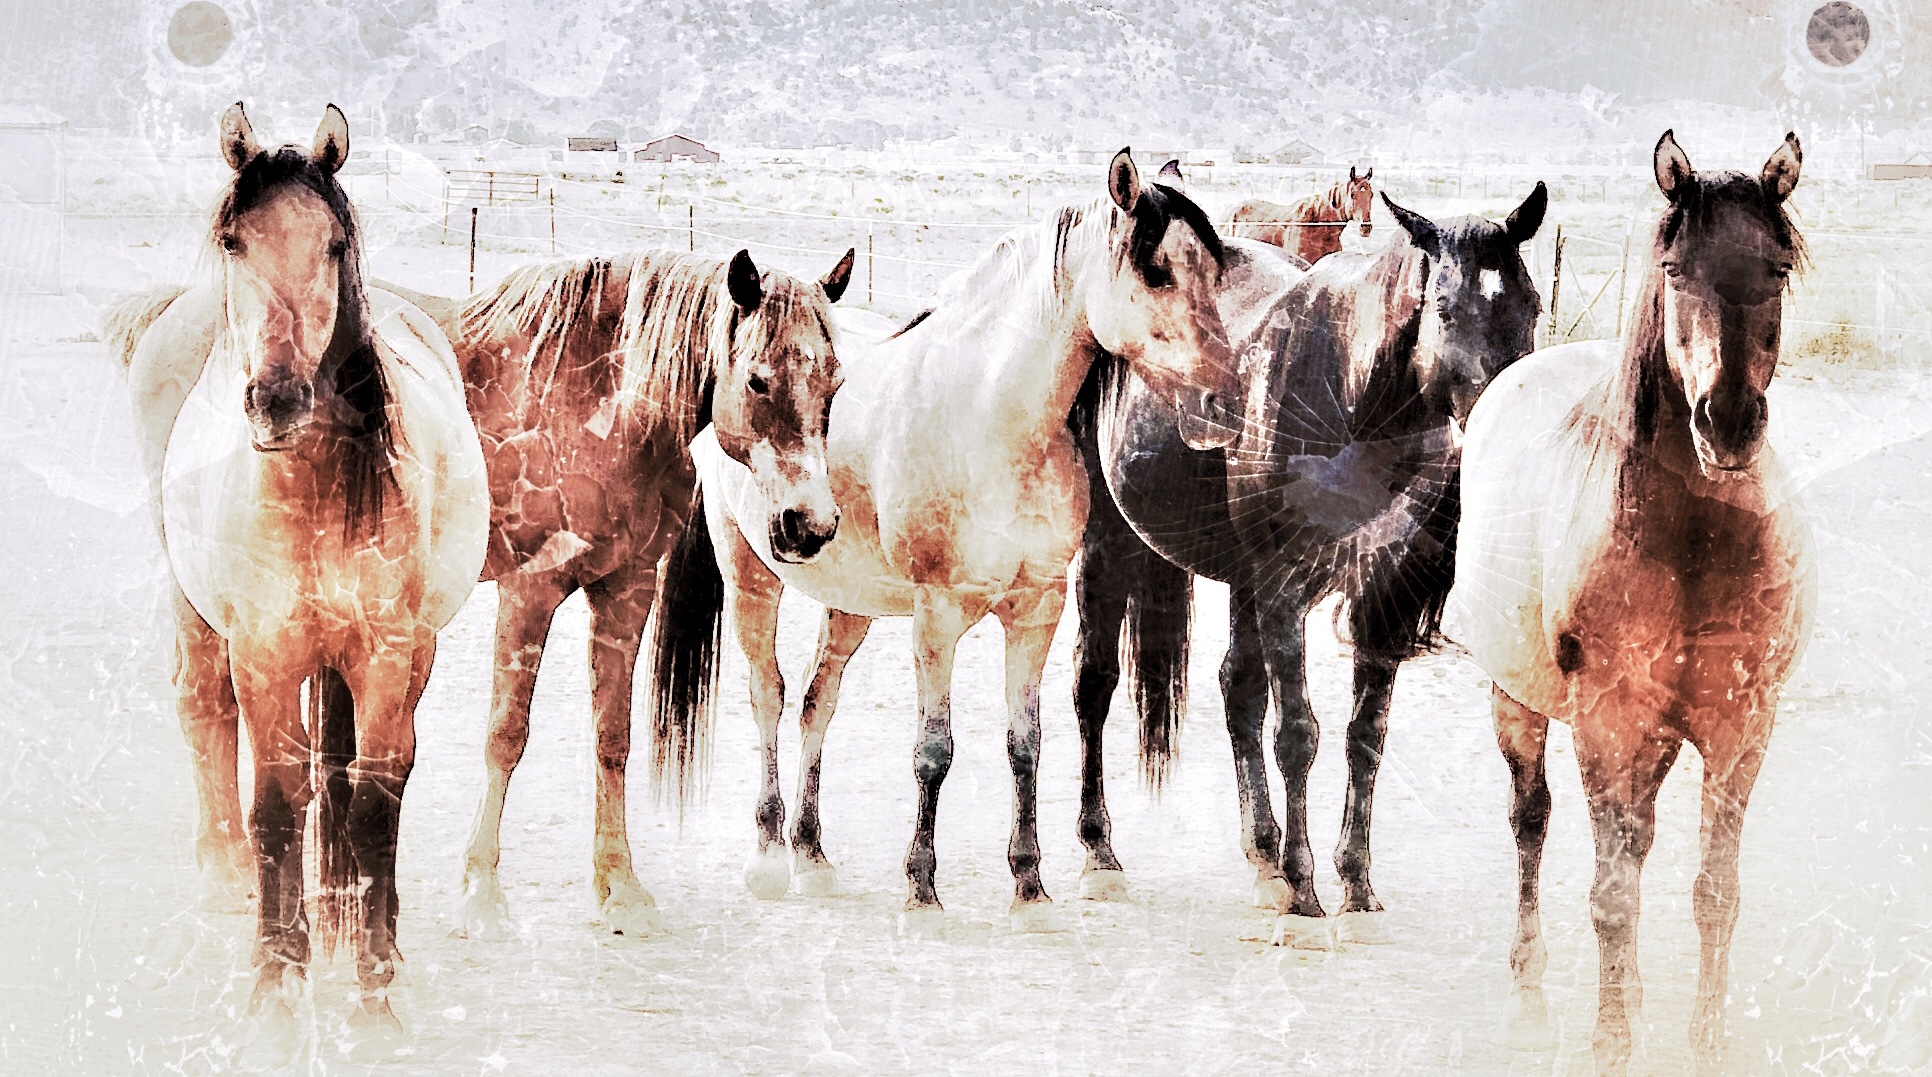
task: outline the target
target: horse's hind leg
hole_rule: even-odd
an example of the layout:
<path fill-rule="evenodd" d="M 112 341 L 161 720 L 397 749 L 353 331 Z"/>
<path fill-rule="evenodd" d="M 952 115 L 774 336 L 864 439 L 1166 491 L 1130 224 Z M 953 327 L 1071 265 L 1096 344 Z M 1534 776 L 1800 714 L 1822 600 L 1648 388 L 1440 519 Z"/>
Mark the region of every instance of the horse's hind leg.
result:
<path fill-rule="evenodd" d="M 1033 910 L 1051 906 L 1041 878 L 1041 853 L 1037 831 L 1037 771 L 1041 744 L 1040 687 L 1049 648 L 1064 607 L 1063 584 L 1042 589 L 1022 601 L 1005 603 L 997 610 L 1006 633 L 1006 689 L 1009 718 L 1007 750 L 1014 779 L 1015 796 L 1013 825 L 1009 843 L 1009 864 L 1015 879 L 1015 896 L 1011 911 L 1019 927 L 1039 926 Z"/>
<path fill-rule="evenodd" d="M 1599 943 L 1599 1005 L 1593 1048 L 1600 1073 L 1619 1075 L 1625 1072 L 1633 1045 L 1629 1014 L 1641 1011 L 1642 992 L 1636 963 L 1641 870 L 1654 838 L 1655 798 L 1682 742 L 1674 734 L 1645 728 L 1647 716 L 1628 702 L 1621 708 L 1603 702 L 1576 723 L 1576 749 L 1595 836 L 1597 867 L 1591 895 L 1592 917 Z"/>
<path fill-rule="evenodd" d="M 1715 1070 L 1722 1062 L 1725 1033 L 1724 1005 L 1732 934 L 1739 911 L 1738 855 L 1743 817 L 1768 744 L 1771 716 L 1768 709 L 1746 719 L 1742 729 L 1726 727 L 1716 736 L 1700 736 L 1697 740 L 1704 767 L 1701 840 L 1702 862 L 1693 890 L 1693 908 L 1701 943 L 1698 989 L 1689 1036 L 1701 1070 Z"/>
<path fill-rule="evenodd" d="M 785 810 L 779 778 L 777 733 L 783 709 L 785 686 L 775 650 L 783 582 L 762 563 L 733 523 L 720 528 L 727 555 L 718 559 L 725 574 L 734 630 L 749 667 L 752 712 L 759 731 L 762 768 L 761 794 L 754 814 L 758 830 L 757 846 L 745 869 L 745 883 L 756 897 L 770 901 L 783 897 L 791 885 L 784 833 Z"/>
<path fill-rule="evenodd" d="M 648 934 L 655 922 L 655 901 L 635 876 L 626 823 L 626 769 L 631 746 L 633 679 L 643 634 L 657 587 L 654 562 L 627 579 L 604 579 L 585 588 L 591 615 L 590 663 L 596 738 L 596 797 L 592 900 L 601 919 L 615 932 L 633 935 Z"/>
<path fill-rule="evenodd" d="M 500 579 L 491 705 L 485 744 L 486 788 L 475 819 L 465 855 L 461 895 L 456 915 L 456 934 L 475 937 L 497 937 L 509 931 L 507 905 L 498 877 L 501 820 L 509 782 L 528 742 L 531 701 L 546 640 L 556 608 L 568 594 L 568 588 L 555 576 L 512 573 Z"/>
<path fill-rule="evenodd" d="M 1075 653 L 1074 700 L 1081 743 L 1081 802 L 1077 825 L 1079 836 L 1088 853 L 1081 881 L 1081 897 L 1114 901 L 1126 897 L 1125 875 L 1111 845 L 1111 824 L 1104 793 L 1104 733 L 1112 699 L 1120 678 L 1120 638 L 1127 605 L 1127 582 L 1121 563 L 1099 549 L 1094 537 L 1095 528 L 1118 517 L 1109 498 L 1104 507 L 1097 501 L 1089 520 L 1089 528 L 1074 587 L 1079 622 Z"/>
<path fill-rule="evenodd" d="M 1359 643 L 1354 663 L 1354 705 L 1347 731 L 1348 790 L 1346 794 L 1341 835 L 1335 853 L 1335 864 L 1344 888 L 1343 912 L 1380 912 L 1384 908 L 1374 894 L 1370 880 L 1370 831 L 1374 785 L 1386 742 L 1388 718 L 1399 662 L 1361 649 Z"/>
<path fill-rule="evenodd" d="M 1512 793 L 1509 815 L 1518 851 L 1518 926 L 1511 952 L 1513 991 L 1505 1012 L 1504 1039 L 1510 1047 L 1535 1050 L 1548 1045 L 1550 1034 L 1546 1005 L 1540 986 L 1547 963 L 1547 951 L 1541 936 L 1539 879 L 1541 859 L 1551 804 L 1545 766 L 1548 718 L 1516 702 L 1498 687 L 1491 686 L 1496 738 L 1511 773 Z"/>
<path fill-rule="evenodd" d="M 177 642 L 175 678 L 179 719 L 192 757 L 199 812 L 196 842 L 196 857 L 208 903 L 224 911 L 243 911 L 257 884 L 239 800 L 239 710 L 231 677 L 227 645 L 190 605 L 177 586 L 174 596 Z"/>
<path fill-rule="evenodd" d="M 1269 684 L 1252 588 L 1237 586 L 1231 591 L 1229 647 L 1219 672 L 1226 720 L 1232 746 L 1241 820 L 1242 849 L 1257 871 L 1252 900 L 1259 907 L 1287 913 L 1294 898 L 1283 877 L 1280 861 L 1280 831 L 1272 810 L 1262 739 L 1267 715 Z"/>
<path fill-rule="evenodd" d="M 835 711 L 843 674 L 850 659 L 864 640 L 872 619 L 829 609 L 825 613 L 812 678 L 802 701 L 800 717 L 801 753 L 798 792 L 798 806 L 791 834 L 793 876 L 800 893 L 821 896 L 837 892 L 836 872 L 822 849 L 819 806 L 822 754 L 827 729 Z"/>

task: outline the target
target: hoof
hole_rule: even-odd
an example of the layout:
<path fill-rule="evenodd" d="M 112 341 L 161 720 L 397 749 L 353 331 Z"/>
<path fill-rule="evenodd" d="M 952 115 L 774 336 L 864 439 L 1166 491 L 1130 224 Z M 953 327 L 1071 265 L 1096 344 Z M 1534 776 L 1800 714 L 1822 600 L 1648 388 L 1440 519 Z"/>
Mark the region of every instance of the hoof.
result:
<path fill-rule="evenodd" d="M 245 1072 L 283 1073 L 291 1069 L 302 1047 L 302 1037 L 296 1018 L 294 1000 L 287 991 L 278 989 L 254 1001 L 245 1031 L 238 1061 Z"/>
<path fill-rule="evenodd" d="M 1125 873 L 1119 869 L 1088 869 L 1083 872 L 1080 883 L 1080 897 L 1087 900 L 1117 902 L 1127 901 L 1129 896 Z"/>
<path fill-rule="evenodd" d="M 1331 921 L 1325 917 L 1312 917 L 1293 914 L 1280 914 L 1277 919 L 1270 941 L 1272 945 L 1312 950 L 1332 950 L 1334 945 L 1334 929 Z"/>
<path fill-rule="evenodd" d="M 943 907 L 934 904 L 910 906 L 901 913 L 898 922 L 898 934 L 904 938 L 935 939 L 945 937 L 946 923 Z"/>
<path fill-rule="evenodd" d="M 759 899 L 769 901 L 782 899 L 790 888 L 791 876 L 783 848 L 775 844 L 761 852 L 755 852 L 747 862 L 744 874 L 745 884 L 752 894 Z"/>
<path fill-rule="evenodd" d="M 1257 880 L 1252 893 L 1252 902 L 1255 907 L 1285 914 L 1292 907 L 1293 899 L 1293 892 L 1284 879 L 1279 876 Z"/>
<path fill-rule="evenodd" d="M 1541 987 L 1517 987 L 1512 990 L 1505 1006 L 1499 1037 L 1504 1046 L 1517 1051 L 1547 1051 L 1554 1045 L 1554 1037 L 1545 997 Z"/>
<path fill-rule="evenodd" d="M 466 877 L 462 894 L 454 914 L 453 937 L 492 941 L 510 938 L 516 933 L 508 913 L 506 898 L 494 873 Z"/>
<path fill-rule="evenodd" d="M 1066 930 L 1050 898 L 1025 902 L 1015 901 L 1009 911 L 1009 926 L 1014 933 L 1023 934 L 1056 933 Z"/>
<path fill-rule="evenodd" d="M 811 898 L 826 898 L 838 896 L 842 892 L 836 870 L 829 863 L 818 862 L 798 867 L 793 876 L 792 889 L 801 896 Z"/>
<path fill-rule="evenodd" d="M 646 937 L 658 931 L 661 925 L 654 898 L 633 880 L 612 881 L 609 893 L 601 903 L 598 912 L 599 918 L 612 932 L 632 937 Z"/>
<path fill-rule="evenodd" d="M 1338 942 L 1371 945 L 1389 943 L 1393 937 L 1384 913 L 1379 912 L 1354 911 L 1342 913 L 1335 918 L 1335 935 Z"/>
<path fill-rule="evenodd" d="M 360 1065 L 371 1065 L 391 1060 L 408 1047 L 408 1038 L 403 1025 L 385 997 L 366 997 L 349 1016 L 345 1052 L 350 1060 Z"/>

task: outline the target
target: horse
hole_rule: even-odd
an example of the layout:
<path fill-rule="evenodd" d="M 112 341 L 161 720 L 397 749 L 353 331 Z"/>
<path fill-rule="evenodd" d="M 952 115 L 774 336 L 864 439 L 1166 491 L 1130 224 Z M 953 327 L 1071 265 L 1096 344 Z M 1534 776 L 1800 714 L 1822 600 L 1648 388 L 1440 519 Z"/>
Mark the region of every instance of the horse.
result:
<path fill-rule="evenodd" d="M 127 364 L 142 458 L 174 582 L 180 715 L 195 757 L 204 816 L 197 848 L 220 869 L 234 867 L 229 843 L 239 836 L 236 722 L 245 723 L 253 757 L 254 793 L 249 825 L 260 893 L 252 1012 L 272 1049 L 293 1048 L 297 992 L 311 957 L 304 891 L 304 813 L 313 804 L 320 883 L 318 929 L 325 954 L 345 935 L 355 938 L 360 998 L 351 1025 L 382 1034 L 400 1030 L 386 993 L 398 965 L 395 861 L 401 801 L 414 759 L 414 711 L 433 668 L 438 633 L 468 597 L 484 560 L 489 504 L 481 447 L 466 410 L 456 361 L 436 324 L 410 303 L 364 287 L 357 216 L 335 175 L 349 155 L 347 119 L 329 105 L 310 149 L 261 147 L 239 102 L 220 120 L 220 150 L 233 173 L 209 229 L 214 279 L 196 288 L 134 298 L 111 316 L 111 338 Z"/>
<path fill-rule="evenodd" d="M 1353 166 L 1346 181 L 1339 181 L 1323 193 L 1309 196 L 1288 207 L 1258 198 L 1244 201 L 1234 209 L 1222 227 L 1229 236 L 1254 239 L 1276 245 L 1296 255 L 1306 266 L 1342 250 L 1342 234 L 1349 221 L 1360 221 L 1360 233 L 1364 238 L 1372 233 L 1371 211 L 1375 192 L 1372 183 L 1373 167 L 1358 176 Z"/>
<path fill-rule="evenodd" d="M 448 315 L 471 409 L 481 433 L 490 480 L 490 545 L 482 579 L 497 581 L 499 598 L 491 708 L 485 750 L 486 784 L 467 847 L 456 919 L 458 933 L 497 937 L 509 930 L 507 903 L 498 879 L 501 821 L 509 782 L 528 742 L 532 694 L 555 610 L 574 591 L 584 590 L 592 616 L 590 663 L 596 746 L 596 786 L 591 899 L 599 919 L 618 934 L 647 935 L 655 922 L 655 902 L 635 876 L 625 814 L 634 672 L 666 556 L 691 517 L 695 478 L 687 443 L 707 423 L 772 499 L 793 543 L 821 542 L 835 525 L 823 457 L 824 418 L 840 376 L 829 309 L 848 285 L 856 251 L 850 250 L 816 282 L 758 267 L 743 249 L 728 258 L 659 250 L 526 265 Z M 657 751 L 696 751 L 658 739 Z"/>
<path fill-rule="evenodd" d="M 1757 174 L 1695 171 L 1668 130 L 1653 151 L 1654 174 L 1668 203 L 1655 231 L 1633 323 L 1622 342 L 1588 342 L 1540 351 L 1498 379 L 1471 414 L 1463 460 L 1464 509 L 1445 628 L 1492 678 L 1495 730 L 1512 778 L 1510 817 L 1518 849 L 1518 926 L 1512 950 L 1511 1035 L 1532 1044 L 1545 1033 L 1539 984 L 1547 961 L 1538 908 L 1538 868 L 1551 805 L 1543 757 L 1550 718 L 1570 724 L 1597 847 L 1591 910 L 1599 945 L 1599 1006 L 1593 1047 L 1600 1072 L 1623 1073 L 1632 1050 L 1629 1013 L 1642 1005 L 1636 965 L 1639 875 L 1653 838 L 1655 798 L 1684 741 L 1703 757 L 1702 863 L 1692 893 L 1702 952 L 1690 1035 L 1701 1067 L 1715 1064 L 1721 1052 L 1730 943 L 1739 908 L 1738 857 L 1742 818 L 1767 747 L 1779 693 L 1804 650 L 1815 611 L 1816 574 L 1810 529 L 1766 437 L 1770 417 L 1765 392 L 1778 364 L 1782 297 L 1806 250 L 1784 204 L 1801 173 L 1801 143 L 1789 134 Z"/>
<path fill-rule="evenodd" d="M 1354 706 L 1349 725 L 1347 809 L 1335 858 L 1348 914 L 1381 911 L 1369 879 L 1369 809 L 1400 663 L 1431 645 L 1450 580 L 1458 504 L 1456 431 L 1485 384 L 1530 349 L 1541 304 L 1518 249 L 1541 227 L 1548 191 L 1540 183 L 1502 224 L 1473 217 L 1438 224 L 1382 196 L 1403 231 L 1377 255 L 1344 253 L 1322 260 L 1264 309 L 1245 316 L 1251 333 L 1237 345 L 1248 379 L 1241 437 L 1225 451 L 1200 451 L 1175 438 L 1169 405 L 1119 364 L 1094 370 L 1075 415 L 1092 502 L 1074 594 L 1079 616 L 1074 693 L 1082 747 L 1081 836 L 1094 897 L 1125 893 L 1104 795 L 1103 735 L 1112 697 L 1124 674 L 1139 714 L 1141 770 L 1156 789 L 1163 780 L 1184 706 L 1193 574 L 1230 584 L 1230 642 L 1220 676 L 1235 765 L 1243 850 L 1256 870 L 1253 901 L 1278 912 L 1275 942 L 1324 947 L 1332 934 L 1315 890 L 1306 816 L 1306 785 L 1319 737 L 1305 684 L 1305 621 L 1309 609 L 1330 593 L 1344 598 L 1336 614 L 1354 644 Z M 1273 747 L 1284 785 L 1286 836 L 1274 821 L 1261 742 L 1271 692 L 1281 719 Z M 1374 925 L 1354 916 L 1351 926 L 1367 938 Z"/>
<path fill-rule="evenodd" d="M 1224 251 L 1208 217 L 1174 189 L 1142 182 L 1128 150 L 1108 165 L 1106 197 L 1063 207 L 1045 221 L 1014 231 L 944 285 L 934 308 L 848 363 L 848 383 L 833 401 L 828 452 L 832 485 L 845 522 L 833 540 L 812 551 L 788 550 L 764 525 L 771 503 L 707 434 L 694 443 L 706 527 L 688 532 L 668 586 L 704 597 L 703 616 L 661 643 L 656 662 L 691 666 L 712 677 L 713 654 L 693 656 L 721 632 L 723 599 L 730 593 L 735 634 L 750 662 L 753 711 L 760 731 L 764 781 L 756 810 L 757 844 L 746 869 L 746 885 L 760 898 L 829 892 L 837 880 L 823 847 L 818 808 L 823 743 L 845 666 L 877 616 L 913 617 L 919 716 L 913 762 L 919 804 L 907 859 L 907 926 L 943 924 L 934 840 L 938 796 L 952 759 L 951 682 L 956 641 L 989 612 L 1000 620 L 1006 636 L 1007 743 L 1015 805 L 1008 860 L 1016 885 L 1011 915 L 1017 928 L 1043 927 L 1050 901 L 1041 879 L 1036 813 L 1041 677 L 1088 509 L 1086 482 L 1066 419 L 1091 366 L 1110 355 L 1131 366 L 1174 408 L 1174 424 L 1190 445 L 1223 446 L 1235 436 L 1241 388 L 1214 299 Z M 774 656 L 778 605 L 786 586 L 798 588 L 828 607 L 800 720 L 803 750 L 788 866 L 776 738 L 785 687 Z M 685 728 L 711 720 L 702 677 L 684 691 L 653 698 L 657 718 Z"/>

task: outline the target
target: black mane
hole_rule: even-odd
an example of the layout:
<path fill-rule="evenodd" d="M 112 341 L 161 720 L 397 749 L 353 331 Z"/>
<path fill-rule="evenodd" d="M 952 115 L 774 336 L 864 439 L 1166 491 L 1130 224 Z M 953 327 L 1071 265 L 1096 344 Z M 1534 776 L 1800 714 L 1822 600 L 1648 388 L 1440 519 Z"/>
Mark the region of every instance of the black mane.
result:
<path fill-rule="evenodd" d="M 1128 249 L 1133 264 L 1142 271 L 1149 265 L 1172 220 L 1179 219 L 1191 228 L 1213 257 L 1218 268 L 1225 268 L 1225 252 L 1219 237 L 1210 220 L 1200 207 L 1180 191 L 1162 184 L 1156 183 L 1144 186 L 1131 214 L 1134 224 Z"/>
<path fill-rule="evenodd" d="M 352 536 L 380 519 L 386 487 L 391 483 L 395 434 L 388 409 L 389 389 L 372 333 L 361 265 L 362 245 L 358 220 L 348 195 L 331 171 L 317 164 L 295 146 L 286 145 L 276 150 L 259 153 L 238 169 L 234 179 L 217 204 L 210 230 L 210 240 L 216 240 L 242 217 L 279 190 L 297 184 L 322 200 L 343 232 L 345 246 L 338 272 L 338 303 L 335 328 L 316 376 L 329 379 L 336 397 L 354 413 L 347 436 L 339 440 L 346 459 L 344 469 L 345 527 Z"/>

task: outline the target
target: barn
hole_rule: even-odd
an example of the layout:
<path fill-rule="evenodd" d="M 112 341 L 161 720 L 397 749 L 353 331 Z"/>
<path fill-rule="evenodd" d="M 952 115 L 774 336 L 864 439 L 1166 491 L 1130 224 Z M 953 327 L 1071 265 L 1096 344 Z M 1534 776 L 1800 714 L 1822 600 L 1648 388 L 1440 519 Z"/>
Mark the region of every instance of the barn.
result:
<path fill-rule="evenodd" d="M 720 161 L 720 154 L 697 141 L 682 134 L 671 134 L 655 140 L 634 151 L 631 158 L 635 162 L 647 162 L 668 163 L 680 161 L 703 164 L 714 164 Z"/>

